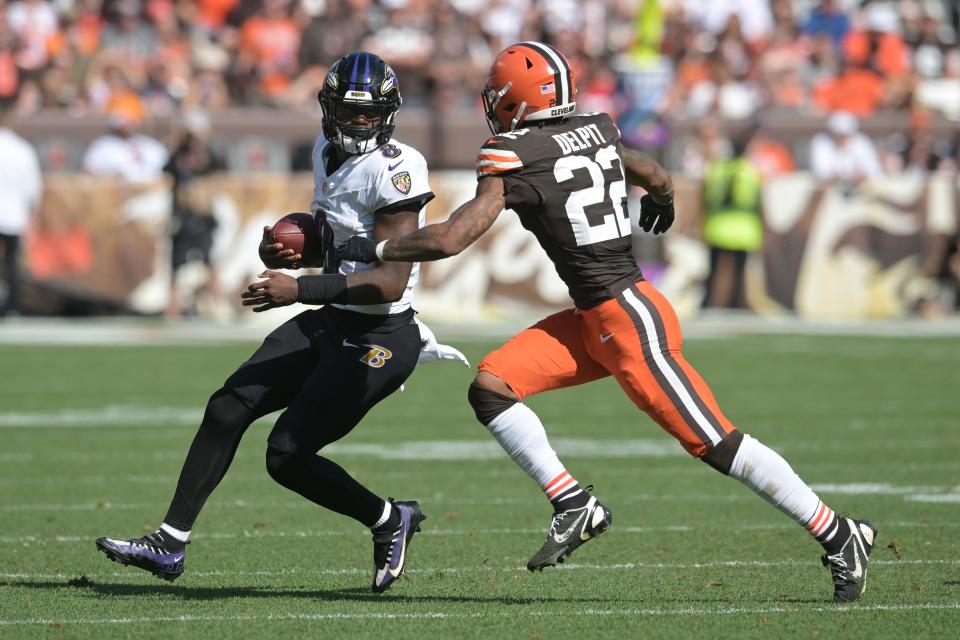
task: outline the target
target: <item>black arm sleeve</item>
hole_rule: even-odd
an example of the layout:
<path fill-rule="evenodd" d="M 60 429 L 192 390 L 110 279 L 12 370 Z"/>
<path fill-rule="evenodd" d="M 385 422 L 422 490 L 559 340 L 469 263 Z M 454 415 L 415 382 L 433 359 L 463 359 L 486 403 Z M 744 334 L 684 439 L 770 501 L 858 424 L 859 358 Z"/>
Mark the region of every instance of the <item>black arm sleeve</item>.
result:
<path fill-rule="evenodd" d="M 330 274 L 330 275 L 308 276 L 299 276 L 298 281 L 298 302 L 308 304 L 347 303 L 347 289 L 346 274 Z"/>
<path fill-rule="evenodd" d="M 376 215 L 383 214 L 389 214 L 410 211 L 419 211 L 430 201 L 436 196 L 431 191 L 414 197 L 392 203 L 374 211 Z"/>

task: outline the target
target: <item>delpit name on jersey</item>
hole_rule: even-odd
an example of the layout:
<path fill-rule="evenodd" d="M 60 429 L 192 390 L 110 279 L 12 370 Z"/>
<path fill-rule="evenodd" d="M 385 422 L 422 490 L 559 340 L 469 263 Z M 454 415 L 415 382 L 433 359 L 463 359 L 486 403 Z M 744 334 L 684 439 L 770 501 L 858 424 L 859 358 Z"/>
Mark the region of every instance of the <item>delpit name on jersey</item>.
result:
<path fill-rule="evenodd" d="M 567 155 L 573 152 L 584 150 L 603 144 L 607 142 L 596 123 L 590 123 L 590 124 L 568 131 L 557 134 L 551 135 L 553 139 L 559 146 L 563 154 Z"/>

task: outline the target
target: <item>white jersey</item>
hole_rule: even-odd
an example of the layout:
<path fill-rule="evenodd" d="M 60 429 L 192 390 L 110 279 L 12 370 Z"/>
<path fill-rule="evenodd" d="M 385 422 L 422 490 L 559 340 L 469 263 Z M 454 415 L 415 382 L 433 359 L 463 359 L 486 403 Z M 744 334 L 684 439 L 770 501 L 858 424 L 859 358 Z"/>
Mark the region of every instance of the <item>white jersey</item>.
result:
<path fill-rule="evenodd" d="M 434 197 L 429 185 L 426 161 L 415 148 L 394 140 L 369 153 L 351 156 L 331 175 L 327 175 L 325 151 L 331 143 L 322 135 L 317 138 L 313 152 L 315 189 L 310 211 L 319 225 L 324 224 L 324 218 L 331 228 L 335 245 L 339 246 L 354 235 L 371 238 L 376 215 L 387 215 L 391 212 L 410 210 L 411 206 L 420 208 L 418 226 L 425 226 L 425 204 Z M 396 314 L 411 307 L 414 288 L 419 278 L 419 264 L 414 262 L 404 295 L 397 302 L 367 305 L 334 304 L 337 307 L 367 314 Z M 376 264 L 343 261 L 339 267 L 339 272 L 345 275 L 374 268 Z"/>

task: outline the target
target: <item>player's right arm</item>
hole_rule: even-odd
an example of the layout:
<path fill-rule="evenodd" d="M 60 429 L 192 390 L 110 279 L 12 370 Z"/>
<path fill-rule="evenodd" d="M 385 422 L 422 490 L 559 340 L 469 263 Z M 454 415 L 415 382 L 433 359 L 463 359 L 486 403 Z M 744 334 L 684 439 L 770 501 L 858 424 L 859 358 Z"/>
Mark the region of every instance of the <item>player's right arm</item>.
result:
<path fill-rule="evenodd" d="M 458 254 L 475 241 L 491 227 L 505 205 L 503 180 L 498 177 L 485 177 L 478 182 L 476 196 L 455 210 L 445 222 L 425 226 L 414 232 L 403 236 L 382 241 L 378 245 L 362 237 L 353 237 L 340 249 L 340 255 L 345 259 L 371 262 L 375 260 L 408 262 L 435 261 Z"/>
<path fill-rule="evenodd" d="M 411 264 L 398 262 L 393 264 L 384 264 L 372 269 L 346 274 L 305 275 L 298 278 L 271 270 L 264 271 L 258 276 L 264 280 L 252 283 L 241 294 L 242 306 L 252 306 L 255 313 L 300 302 L 306 304 L 346 303 L 351 304 L 377 304 L 399 300 L 405 291 L 412 268 Z M 374 238 L 381 241 L 391 238 L 398 238 L 416 230 L 420 213 L 418 209 L 382 215 L 377 218 L 373 231 Z"/>
<path fill-rule="evenodd" d="M 641 211 L 639 223 L 644 230 L 657 234 L 667 231 L 674 221 L 674 189 L 672 179 L 669 173 L 651 157 L 637 150 L 626 147 L 618 142 L 618 150 L 622 163 L 626 180 L 629 184 L 643 188 L 648 193 L 641 198 Z"/>

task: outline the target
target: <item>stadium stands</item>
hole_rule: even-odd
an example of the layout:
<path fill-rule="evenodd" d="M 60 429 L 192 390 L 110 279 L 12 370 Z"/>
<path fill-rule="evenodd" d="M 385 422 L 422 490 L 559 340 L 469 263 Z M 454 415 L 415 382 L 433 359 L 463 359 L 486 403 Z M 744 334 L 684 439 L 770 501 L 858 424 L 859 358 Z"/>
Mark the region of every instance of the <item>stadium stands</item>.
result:
<path fill-rule="evenodd" d="M 390 61 L 400 74 L 406 105 L 400 130 L 426 149 L 434 167 L 470 165 L 472 145 L 446 146 L 443 140 L 459 132 L 471 140 L 484 136 L 477 93 L 491 58 L 505 43 L 524 38 L 543 39 L 566 51 L 581 78 L 580 106 L 617 113 L 627 141 L 665 149 L 664 158 L 677 170 L 693 123 L 709 112 L 737 126 L 755 122 L 785 143 L 801 168 L 806 167 L 806 140 L 820 128 L 828 111 L 844 110 L 869 119 L 860 129 L 877 138 L 888 170 L 910 164 L 910 128 L 934 131 L 939 142 L 930 149 L 929 169 L 950 168 L 956 165 L 956 122 L 960 117 L 960 51 L 956 45 L 960 9 L 948 0 L 753 0 L 749 2 L 707 2 L 703 0 L 491 0 L 196 0 L 18 0 L 0 3 L 0 99 L 14 101 L 23 132 L 39 146 L 47 170 L 79 170 L 84 146 L 102 131 L 108 115 L 119 109 L 144 111 L 152 134 L 171 137 L 181 114 L 199 109 L 214 113 L 214 130 L 231 149 L 225 154 L 232 168 L 247 170 L 297 168 L 297 145 L 311 140 L 319 113 L 314 94 L 328 64 L 348 49 L 371 49 Z"/>

